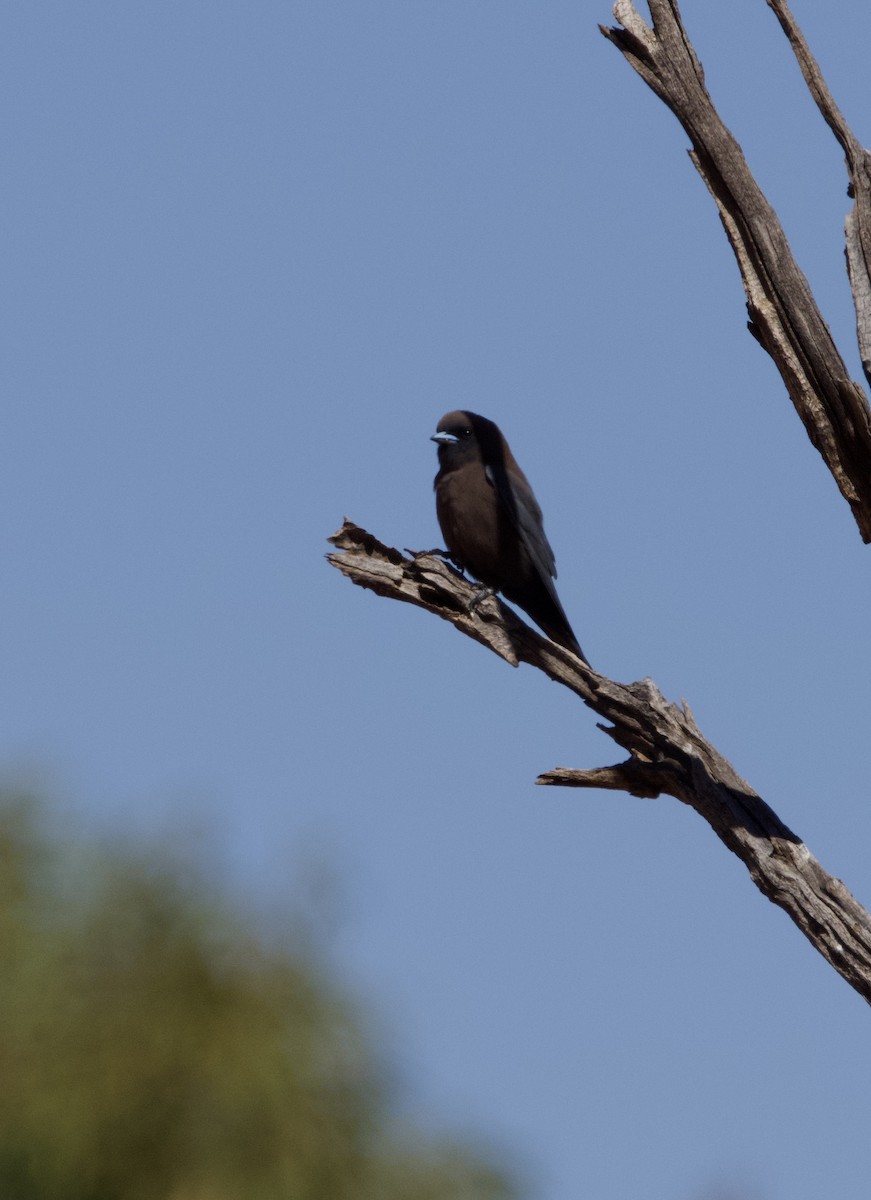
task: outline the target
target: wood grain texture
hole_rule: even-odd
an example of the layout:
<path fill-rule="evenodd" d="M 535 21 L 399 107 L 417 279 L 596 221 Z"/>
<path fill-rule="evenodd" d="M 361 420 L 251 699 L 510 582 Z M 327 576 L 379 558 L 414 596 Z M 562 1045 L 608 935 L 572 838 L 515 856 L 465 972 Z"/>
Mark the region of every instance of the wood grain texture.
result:
<path fill-rule="evenodd" d="M 651 799 L 667 793 L 693 808 L 743 863 L 761 892 L 785 911 L 811 943 L 855 990 L 871 1004 L 871 916 L 852 896 L 842 882 L 826 872 L 805 845 L 702 735 L 688 706 L 669 703 L 650 679 L 624 685 L 601 675 L 561 647 L 538 634 L 494 597 L 470 610 L 477 588 L 433 552 L 402 553 L 346 519 L 341 529 L 329 539 L 336 549 L 326 559 L 353 582 L 382 596 L 414 604 L 446 620 L 514 666 L 523 661 L 570 690 L 603 719 L 599 727 L 628 753 L 628 759 L 616 765 L 588 770 L 558 768 L 538 777 L 543 785 L 612 789 Z"/>
<path fill-rule="evenodd" d="M 691 141 L 691 158 L 713 198 L 740 269 L 746 296 L 750 331 L 774 360 L 810 439 L 823 458 L 852 511 L 864 542 L 871 542 L 871 413 L 863 388 L 851 378 L 805 278 L 797 264 L 779 220 L 748 167 L 740 146 L 722 121 L 705 86 L 703 68 L 682 23 L 676 0 L 650 0 L 652 27 L 644 21 L 630 0 L 618 0 L 613 10 L 620 27 L 599 29 L 679 120 Z M 845 150 L 856 204 L 847 225 L 848 268 L 856 306 L 860 347 L 866 374 L 871 379 L 871 290 L 868 268 L 871 263 L 871 161 L 845 124 L 785 3 L 768 0 L 790 39 L 814 97 Z"/>

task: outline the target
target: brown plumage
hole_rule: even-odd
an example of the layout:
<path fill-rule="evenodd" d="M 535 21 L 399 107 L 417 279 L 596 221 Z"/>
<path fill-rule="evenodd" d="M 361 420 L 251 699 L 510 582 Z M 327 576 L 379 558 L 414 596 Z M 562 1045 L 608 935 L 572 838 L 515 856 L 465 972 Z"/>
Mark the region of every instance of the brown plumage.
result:
<path fill-rule="evenodd" d="M 485 586 L 499 592 L 523 609 L 547 636 L 586 661 L 555 591 L 556 568 L 553 552 L 544 533 L 541 511 L 529 484 L 498 427 L 488 419 L 468 411 L 454 411 L 442 418 L 432 439 L 438 444 L 439 471 L 434 481 L 437 516 L 451 558 Z"/>

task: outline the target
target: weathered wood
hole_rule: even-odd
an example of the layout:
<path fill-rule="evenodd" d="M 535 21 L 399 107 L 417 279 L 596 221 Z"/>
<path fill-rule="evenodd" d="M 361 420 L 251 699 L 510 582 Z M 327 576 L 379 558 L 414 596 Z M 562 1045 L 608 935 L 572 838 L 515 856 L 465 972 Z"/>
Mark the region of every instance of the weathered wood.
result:
<path fill-rule="evenodd" d="M 612 11 L 621 28 L 599 28 L 680 121 L 692 143 L 691 158 L 714 199 L 741 273 L 747 298 L 750 331 L 774 360 L 813 445 L 821 454 L 852 511 L 864 541 L 871 542 L 871 414 L 863 388 L 850 377 L 805 278 L 795 260 L 777 216 L 750 171 L 739 144 L 721 120 L 705 86 L 702 66 L 683 26 L 676 0 L 649 0 L 653 26 L 648 26 L 630 0 L 618 0 Z M 782 1 L 767 0 L 786 28 L 816 98 L 846 151 L 857 202 L 848 231 L 848 262 L 855 295 L 861 349 L 867 375 L 871 366 L 871 288 L 867 270 L 871 259 L 871 202 L 869 157 L 847 128 Z"/>
<path fill-rule="evenodd" d="M 326 556 L 349 580 L 378 594 L 417 605 L 449 622 L 514 665 L 524 661 L 575 693 L 606 722 L 598 726 L 630 754 L 628 760 L 615 766 L 582 771 L 559 768 L 538 777 L 541 784 L 614 789 L 652 798 L 666 792 L 692 807 L 746 866 L 758 889 L 787 913 L 812 944 L 857 992 L 871 1004 L 871 917 L 839 880 L 828 874 L 801 841 L 701 734 L 688 707 L 669 703 L 650 679 L 623 685 L 601 675 L 561 647 L 538 634 L 493 597 L 469 611 L 477 589 L 434 553 L 403 554 L 346 519 L 341 529 L 329 539 L 338 550 Z"/>
<path fill-rule="evenodd" d="M 847 264 L 857 317 L 857 335 L 865 376 L 871 383 L 871 157 L 849 128 L 796 21 L 784 0 L 766 0 L 777 17 L 790 43 L 807 86 L 823 117 L 844 150 L 849 179 L 848 193 L 854 198 L 854 205 L 845 222 Z"/>

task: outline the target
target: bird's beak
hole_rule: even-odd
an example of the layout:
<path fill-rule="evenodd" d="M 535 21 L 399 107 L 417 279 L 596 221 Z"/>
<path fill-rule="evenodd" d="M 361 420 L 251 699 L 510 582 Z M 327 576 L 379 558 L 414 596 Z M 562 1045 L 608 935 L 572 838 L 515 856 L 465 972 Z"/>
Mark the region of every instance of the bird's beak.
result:
<path fill-rule="evenodd" d="M 454 435 L 450 433 L 442 431 L 438 431 L 435 435 L 432 435 L 431 440 L 441 445 L 448 445 L 457 443 L 459 439 Z"/>

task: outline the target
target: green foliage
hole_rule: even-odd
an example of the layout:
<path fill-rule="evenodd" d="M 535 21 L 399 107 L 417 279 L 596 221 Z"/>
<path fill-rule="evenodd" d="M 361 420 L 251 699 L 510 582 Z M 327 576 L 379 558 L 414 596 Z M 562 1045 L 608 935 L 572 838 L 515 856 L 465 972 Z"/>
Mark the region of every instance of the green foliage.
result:
<path fill-rule="evenodd" d="M 308 956 L 270 946 L 210 893 L 200 877 L 163 856 L 112 849 L 73 852 L 50 833 L 31 801 L 0 800 L 0 1196 L 5 1200 L 473 1200 L 501 1200 L 515 1194 L 501 1173 L 469 1149 L 400 1138 L 389 1120 L 385 1084 L 349 1006 L 313 967 Z"/>

